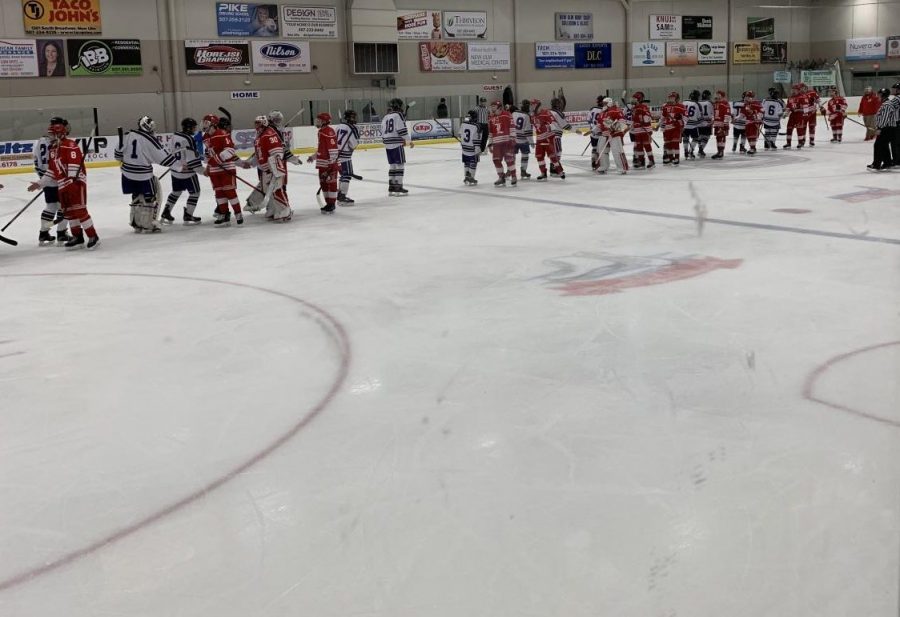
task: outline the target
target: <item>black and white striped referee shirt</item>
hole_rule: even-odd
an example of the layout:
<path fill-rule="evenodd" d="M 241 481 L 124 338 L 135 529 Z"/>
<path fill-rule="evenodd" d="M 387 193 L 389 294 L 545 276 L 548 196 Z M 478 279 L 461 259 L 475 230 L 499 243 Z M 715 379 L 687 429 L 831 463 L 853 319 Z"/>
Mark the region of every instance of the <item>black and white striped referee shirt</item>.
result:
<path fill-rule="evenodd" d="M 489 120 L 489 111 L 486 106 L 480 105 L 476 107 L 477 117 L 477 122 L 480 124 L 488 124 Z"/>
<path fill-rule="evenodd" d="M 882 104 L 875 116 L 875 124 L 878 129 L 893 127 L 900 124 L 900 97 L 896 97 L 887 98 Z"/>

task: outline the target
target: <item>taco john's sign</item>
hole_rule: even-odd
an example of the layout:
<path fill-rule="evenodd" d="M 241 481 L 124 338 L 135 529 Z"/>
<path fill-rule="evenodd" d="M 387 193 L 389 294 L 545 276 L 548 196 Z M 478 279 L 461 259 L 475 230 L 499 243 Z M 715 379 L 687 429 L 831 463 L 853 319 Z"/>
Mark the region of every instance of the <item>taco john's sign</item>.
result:
<path fill-rule="evenodd" d="M 21 0 L 25 34 L 38 35 L 93 35 L 102 33 L 100 0 Z"/>

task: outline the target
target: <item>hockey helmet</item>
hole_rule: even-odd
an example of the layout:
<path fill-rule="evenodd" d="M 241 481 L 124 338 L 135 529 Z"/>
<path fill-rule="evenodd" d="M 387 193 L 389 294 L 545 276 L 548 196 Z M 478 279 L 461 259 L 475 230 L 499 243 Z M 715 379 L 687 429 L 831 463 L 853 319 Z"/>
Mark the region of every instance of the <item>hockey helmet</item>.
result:
<path fill-rule="evenodd" d="M 185 117 L 181 122 L 181 127 L 183 132 L 188 133 L 193 133 L 196 129 L 198 125 L 197 121 L 190 117 Z"/>
<path fill-rule="evenodd" d="M 230 130 L 232 126 L 230 118 L 224 116 L 219 119 L 217 125 L 219 129 L 226 130 Z"/>
<path fill-rule="evenodd" d="M 891 89 L 898 90 L 900 90 L 900 82 L 897 82 L 891 86 Z"/>
<path fill-rule="evenodd" d="M 680 100 L 680 94 L 676 91 L 672 91 L 667 95 L 667 99 L 672 99 L 670 100 L 676 101 Z"/>
<path fill-rule="evenodd" d="M 700 91 L 695 89 L 690 92 L 689 97 L 690 100 L 696 102 L 700 100 Z"/>
<path fill-rule="evenodd" d="M 768 93 L 771 98 L 777 98 L 778 94 L 778 92 L 776 88 L 772 87 L 768 89 Z"/>
<path fill-rule="evenodd" d="M 402 99 L 394 97 L 389 102 L 389 108 L 393 111 L 400 111 L 403 107 L 403 103 Z"/>
<path fill-rule="evenodd" d="M 274 127 L 279 128 L 283 126 L 284 122 L 284 117 L 283 113 L 278 110 L 271 110 L 267 116 L 268 123 Z"/>
<path fill-rule="evenodd" d="M 503 110 L 503 105 L 502 101 L 498 100 L 495 100 L 490 103 L 490 108 L 492 112 L 499 113 Z"/>
<path fill-rule="evenodd" d="M 750 99 L 754 98 L 755 94 L 752 90 L 747 90 L 742 93 L 742 97 L 745 99 L 750 98 Z"/>
<path fill-rule="evenodd" d="M 605 97 L 601 95 L 596 98 L 596 102 L 597 106 L 601 106 L 603 105 L 603 101 Z"/>
<path fill-rule="evenodd" d="M 212 128 L 217 128 L 221 119 L 217 115 L 213 114 L 208 114 L 203 117 L 202 123 L 202 127 L 204 132 L 208 131 Z"/>
<path fill-rule="evenodd" d="M 631 99 L 639 103 L 643 102 L 645 100 L 645 96 L 643 92 L 641 91 L 635 91 L 637 92 L 633 93 Z"/>
<path fill-rule="evenodd" d="M 534 112 L 537 112 L 540 107 L 541 107 L 542 103 L 540 100 L 535 98 L 536 99 L 531 99 L 530 104 L 531 107 Z"/>
<path fill-rule="evenodd" d="M 605 107 L 611 106 L 614 102 L 612 98 L 608 97 L 605 97 L 602 101 L 602 105 Z"/>
<path fill-rule="evenodd" d="M 890 97 L 890 93 L 889 89 L 885 88 L 882 88 L 878 90 L 878 94 L 884 99 L 886 99 Z"/>
<path fill-rule="evenodd" d="M 531 107 L 531 103 L 532 102 L 527 99 L 523 99 L 520 107 L 521 111 L 525 113 L 529 113 Z"/>
<path fill-rule="evenodd" d="M 352 125 L 357 123 L 357 113 L 353 109 L 349 109 L 344 111 L 343 116 L 343 121 L 347 124 Z"/>
<path fill-rule="evenodd" d="M 49 121 L 47 132 L 49 136 L 59 139 L 66 137 L 70 131 L 70 127 L 68 122 L 65 118 L 59 117 L 52 117 Z"/>
<path fill-rule="evenodd" d="M 705 101 L 709 100 L 712 94 L 710 90 L 703 90 L 701 94 L 701 99 Z"/>
<path fill-rule="evenodd" d="M 138 120 L 138 125 L 139 129 L 145 131 L 149 133 L 154 133 L 156 126 L 154 120 L 148 116 L 143 116 Z"/>
<path fill-rule="evenodd" d="M 472 109 L 467 112 L 466 117 L 465 119 L 470 122 L 475 123 L 477 122 L 477 117 L 478 115 L 476 109 Z"/>
<path fill-rule="evenodd" d="M 722 90 L 718 90 L 716 93 L 716 99 L 722 101 L 727 100 L 727 96 L 726 92 Z"/>
<path fill-rule="evenodd" d="M 326 112 L 320 112 L 316 117 L 317 120 L 321 122 L 322 125 L 330 124 L 332 119 L 330 113 Z"/>

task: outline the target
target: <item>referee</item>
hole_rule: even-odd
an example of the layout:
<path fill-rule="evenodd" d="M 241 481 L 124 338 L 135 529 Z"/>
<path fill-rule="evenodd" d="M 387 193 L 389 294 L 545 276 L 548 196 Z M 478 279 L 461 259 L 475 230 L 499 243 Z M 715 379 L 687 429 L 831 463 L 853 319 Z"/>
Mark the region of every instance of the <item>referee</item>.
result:
<path fill-rule="evenodd" d="M 874 162 L 866 167 L 873 171 L 879 171 L 893 167 L 891 147 L 900 117 L 900 98 L 895 97 L 891 100 L 889 89 L 883 88 L 878 91 L 881 98 L 882 104 L 875 116 L 876 137 L 874 147 Z"/>
<path fill-rule="evenodd" d="M 894 124 L 891 137 L 892 162 L 892 166 L 896 168 L 900 168 L 900 81 L 891 86 L 892 96 L 888 104 L 893 108 Z"/>
<path fill-rule="evenodd" d="M 480 149 L 482 154 L 486 151 L 489 133 L 489 128 L 488 124 L 489 120 L 489 111 L 486 107 L 487 98 L 482 97 L 478 99 L 478 105 L 476 109 L 477 117 L 477 121 L 480 137 Z"/>

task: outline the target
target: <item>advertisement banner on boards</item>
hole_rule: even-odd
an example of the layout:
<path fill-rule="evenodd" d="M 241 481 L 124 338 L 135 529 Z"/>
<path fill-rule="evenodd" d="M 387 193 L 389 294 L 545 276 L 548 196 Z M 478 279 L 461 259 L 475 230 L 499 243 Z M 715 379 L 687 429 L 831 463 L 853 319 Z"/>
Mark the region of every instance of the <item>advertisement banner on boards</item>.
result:
<path fill-rule="evenodd" d="M 682 38 L 682 23 L 681 16 L 675 15 L 650 15 L 650 26 L 649 35 L 651 40 L 676 40 Z"/>
<path fill-rule="evenodd" d="M 800 78 L 801 82 L 811 87 L 824 87 L 836 85 L 835 74 L 833 70 L 802 70 Z"/>
<path fill-rule="evenodd" d="M 185 49 L 185 61 L 187 74 L 240 73 L 249 73 L 251 65 L 249 43 L 244 40 L 216 39 L 218 40 L 188 40 L 184 41 Z"/>
<path fill-rule="evenodd" d="M 459 42 L 433 41 L 435 42 L 419 42 L 419 62 L 420 70 L 424 72 L 457 71 L 465 71 L 467 67 L 467 43 Z"/>
<path fill-rule="evenodd" d="M 887 38 L 886 43 L 886 54 L 888 58 L 900 58 L 900 36 L 892 36 Z"/>
<path fill-rule="evenodd" d="M 675 42 L 666 42 L 666 66 L 689 66 L 698 64 L 698 47 L 696 42 L 686 41 L 679 41 Z"/>
<path fill-rule="evenodd" d="M 289 38 L 316 39 L 334 39 L 338 38 L 336 10 L 334 7 L 313 6 L 299 6 L 287 5 L 281 7 L 281 24 L 282 36 Z"/>
<path fill-rule="evenodd" d="M 774 40 L 775 36 L 775 17 L 747 17 L 747 38 L 749 41 L 760 40 Z"/>
<path fill-rule="evenodd" d="M 760 44 L 761 56 L 761 63 L 766 64 L 787 64 L 787 42 L 762 41 Z"/>
<path fill-rule="evenodd" d="M 846 39 L 846 45 L 845 56 L 847 60 L 865 60 L 882 59 L 886 58 L 886 41 L 885 37 L 872 37 L 868 38 Z"/>
<path fill-rule="evenodd" d="M 278 21 L 279 17 L 277 4 L 263 4 L 216 2 L 217 36 L 276 37 L 279 33 Z"/>
<path fill-rule="evenodd" d="M 682 16 L 682 38 L 686 40 L 708 40 L 712 39 L 713 33 L 713 16 Z"/>
<path fill-rule="evenodd" d="M 398 39 L 403 40 L 428 39 L 442 39 L 441 10 L 403 10 L 397 12 L 397 31 Z"/>
<path fill-rule="evenodd" d="M 487 13 L 483 11 L 474 12 L 444 11 L 442 15 L 443 25 L 443 34 L 445 38 L 452 39 L 485 39 L 487 32 Z"/>
<path fill-rule="evenodd" d="M 66 43 L 67 49 L 67 59 L 69 67 L 69 76 L 133 76 L 142 74 L 141 42 L 137 39 L 68 39 Z"/>
<path fill-rule="evenodd" d="M 664 43 L 651 42 L 632 42 L 632 67 L 649 66 L 665 66 L 665 50 Z"/>
<path fill-rule="evenodd" d="M 311 73 L 310 46 L 308 41 L 252 41 L 252 67 L 254 73 Z"/>
<path fill-rule="evenodd" d="M 432 119 L 413 121 L 407 122 L 409 132 L 411 140 L 447 138 L 452 137 L 451 128 L 453 123 L 448 120 L 443 124 Z"/>
<path fill-rule="evenodd" d="M 733 43 L 732 64 L 756 64 L 760 63 L 760 42 L 746 42 L 742 43 Z"/>
<path fill-rule="evenodd" d="M 102 34 L 100 0 L 78 0 L 74 2 L 70 0 L 21 0 L 25 34 L 34 35 L 69 35 L 80 36 Z"/>
<path fill-rule="evenodd" d="M 36 39 L 0 39 L 0 77 L 38 77 L 38 56 Z M 61 63 L 65 62 L 60 58 Z"/>
<path fill-rule="evenodd" d="M 535 44 L 535 68 L 540 69 L 565 68 L 575 68 L 575 44 L 566 42 L 539 42 Z"/>
<path fill-rule="evenodd" d="M 481 70 L 492 71 L 505 71 L 510 70 L 511 66 L 510 55 L 510 43 L 468 43 L 468 70 L 473 71 Z"/>
<path fill-rule="evenodd" d="M 359 144 L 371 144 L 382 143 L 381 124 L 376 122 L 370 123 L 358 123 L 357 128 L 360 134 L 359 139 Z"/>
<path fill-rule="evenodd" d="M 706 65 L 711 64 L 727 64 L 727 43 L 723 42 L 703 42 L 698 45 L 697 50 L 697 54 L 698 64 Z"/>
<path fill-rule="evenodd" d="M 589 41 L 593 39 L 593 13 L 561 13 L 557 12 L 555 15 L 555 25 L 556 39 L 559 40 Z"/>
<path fill-rule="evenodd" d="M 612 50 L 611 43 L 575 43 L 575 68 L 580 69 L 600 69 L 611 68 L 612 64 Z"/>

